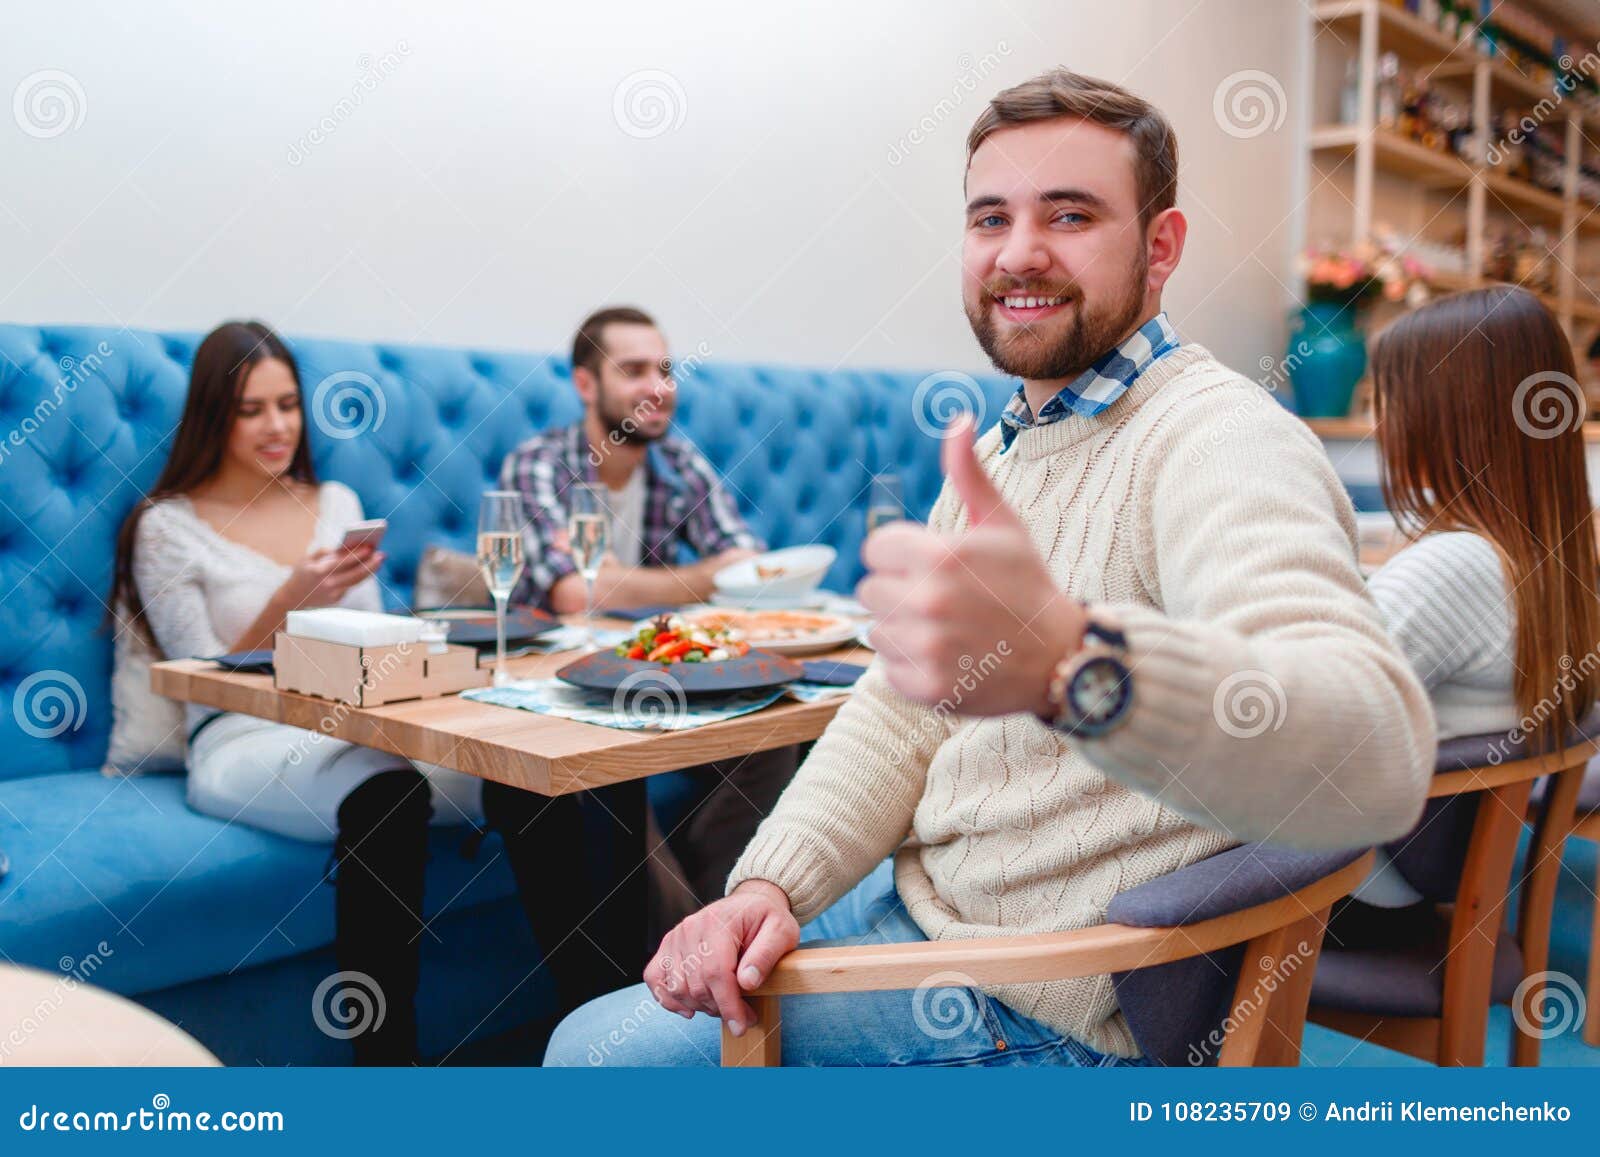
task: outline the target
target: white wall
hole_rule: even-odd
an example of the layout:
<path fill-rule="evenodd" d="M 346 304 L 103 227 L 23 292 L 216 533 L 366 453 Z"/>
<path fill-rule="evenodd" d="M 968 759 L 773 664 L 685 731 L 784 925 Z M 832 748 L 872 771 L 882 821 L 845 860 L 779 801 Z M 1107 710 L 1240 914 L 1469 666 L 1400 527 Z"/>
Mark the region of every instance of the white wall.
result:
<path fill-rule="evenodd" d="M 13 9 L 0 40 L 0 95 L 13 97 L 13 118 L 0 113 L 0 320 L 204 329 L 227 316 L 256 315 L 291 333 L 514 348 L 560 348 L 589 306 L 637 302 L 659 315 L 681 354 L 703 341 L 717 358 L 976 369 L 986 365 L 960 313 L 957 274 L 964 134 L 988 94 L 1057 63 L 1125 82 L 1166 109 L 1179 130 L 1190 249 L 1167 301 L 1182 329 L 1248 372 L 1283 344 L 1297 190 L 1303 189 L 1295 110 L 1267 91 L 1275 127 L 1248 138 L 1223 132 L 1212 110 L 1219 81 L 1240 69 L 1271 73 L 1295 103 L 1305 10 L 1282 0 L 1009 0 L 999 3 L 832 0 L 788 6 L 624 0 L 556 5 L 425 0 L 334 5 L 292 0 L 253 6 L 106 0 Z M 621 128 L 614 103 L 621 82 L 644 69 L 669 74 L 665 131 Z M 69 104 L 62 122 L 47 108 L 52 85 Z"/>

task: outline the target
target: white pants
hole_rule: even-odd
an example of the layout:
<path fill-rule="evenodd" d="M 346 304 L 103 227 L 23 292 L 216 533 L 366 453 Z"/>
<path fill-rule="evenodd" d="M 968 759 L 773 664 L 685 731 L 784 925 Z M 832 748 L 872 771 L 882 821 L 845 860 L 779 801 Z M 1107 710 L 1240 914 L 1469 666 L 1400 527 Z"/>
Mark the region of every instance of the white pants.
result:
<path fill-rule="evenodd" d="M 337 809 L 350 792 L 378 772 L 412 765 L 425 775 L 431 788 L 433 825 L 482 823 L 482 779 L 457 771 L 358 746 L 316 732 L 229 712 L 207 724 L 191 744 L 188 758 L 187 801 L 197 811 L 227 821 L 235 821 L 303 841 L 331 843 L 337 832 Z"/>

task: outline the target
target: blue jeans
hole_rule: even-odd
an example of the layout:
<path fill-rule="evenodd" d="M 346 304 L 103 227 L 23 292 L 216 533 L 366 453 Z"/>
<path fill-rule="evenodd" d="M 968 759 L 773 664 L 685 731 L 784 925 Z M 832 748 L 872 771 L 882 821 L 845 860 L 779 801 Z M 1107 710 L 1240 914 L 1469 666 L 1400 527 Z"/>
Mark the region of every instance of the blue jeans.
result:
<path fill-rule="evenodd" d="M 972 987 L 955 986 L 879 992 L 785 996 L 782 1001 L 782 1061 L 787 1066 L 982 1066 L 1027 1065 L 1107 1066 L 1146 1063 L 1105 1056 L 1015 1011 Z M 720 1063 L 720 1020 L 701 1013 L 690 1021 L 662 1009 L 642 983 L 591 1001 L 561 1021 L 551 1040 L 543 1063 L 552 1066 L 714 1066 Z M 899 899 L 887 861 L 848 894 L 802 929 L 801 943 L 808 946 L 917 942 L 927 940 Z"/>

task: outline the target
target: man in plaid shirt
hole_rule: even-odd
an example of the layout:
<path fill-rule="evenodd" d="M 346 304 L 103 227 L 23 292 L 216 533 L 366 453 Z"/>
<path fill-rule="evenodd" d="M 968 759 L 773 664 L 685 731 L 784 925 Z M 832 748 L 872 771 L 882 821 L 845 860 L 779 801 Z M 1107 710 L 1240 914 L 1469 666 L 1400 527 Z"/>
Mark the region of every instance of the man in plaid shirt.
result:
<path fill-rule="evenodd" d="M 571 379 L 586 409 L 581 423 L 544 432 L 521 444 L 503 463 L 499 488 L 521 493 L 527 521 L 525 574 L 512 599 L 542 605 L 559 614 L 583 612 L 586 590 L 568 548 L 569 489 L 578 482 L 603 483 L 611 517 L 611 545 L 596 580 L 596 608 L 679 605 L 707 600 L 717 570 L 765 549 L 743 520 L 710 463 L 687 442 L 667 433 L 675 402 L 672 363 L 663 337 L 650 316 L 634 308 L 606 308 L 591 315 L 579 328 L 573 344 Z M 639 897 L 630 895 L 647 877 L 636 869 L 647 851 L 656 917 L 661 931 L 722 894 L 732 864 L 796 771 L 797 749 L 789 747 L 650 778 L 651 797 L 668 818 L 666 836 L 645 836 L 645 779 L 550 800 L 490 782 L 484 788 L 503 812 L 519 806 L 547 833 L 546 849 L 542 863 L 513 864 L 528 904 L 567 904 L 567 918 L 589 937 L 614 945 L 642 932 Z M 587 849 L 561 843 L 587 831 L 587 841 L 606 840 L 609 880 L 594 880 L 589 889 L 564 888 L 565 900 L 534 881 L 561 856 L 582 863 Z M 623 982 L 636 981 L 644 963 L 624 950 L 606 951 L 609 961 L 630 973 Z M 560 824 L 551 815 L 581 808 L 587 817 Z"/>
<path fill-rule="evenodd" d="M 603 483 L 609 499 L 613 542 L 596 580 L 596 608 L 703 602 L 713 591 L 712 576 L 722 568 L 765 548 L 748 527 L 710 464 L 690 443 L 666 433 L 676 402 L 671 363 L 663 337 L 649 316 L 632 308 L 611 308 L 594 313 L 579 329 L 573 346 L 572 379 L 585 405 L 584 419 L 575 426 L 545 431 L 519 446 L 503 464 L 499 486 L 521 493 L 528 522 L 525 574 L 512 601 L 538 603 L 558 613 L 580 613 L 585 609 L 586 589 L 567 546 L 568 491 L 577 482 Z M 685 547 L 696 561 L 681 560 Z"/>

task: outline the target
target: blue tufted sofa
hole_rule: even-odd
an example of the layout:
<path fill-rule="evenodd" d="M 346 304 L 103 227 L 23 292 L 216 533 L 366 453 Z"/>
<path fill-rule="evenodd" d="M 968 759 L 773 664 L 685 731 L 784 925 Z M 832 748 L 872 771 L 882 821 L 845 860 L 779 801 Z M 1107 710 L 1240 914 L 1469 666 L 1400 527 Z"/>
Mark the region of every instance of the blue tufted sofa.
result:
<path fill-rule="evenodd" d="M 185 808 L 181 776 L 106 779 L 99 772 L 108 738 L 111 643 L 101 629 L 117 527 L 160 469 L 181 409 L 197 335 L 75 327 L 0 326 L 0 847 L 11 867 L 0 881 L 0 960 L 68 971 L 94 958 L 94 983 L 131 996 L 185 1027 L 229 1063 L 344 1063 L 349 1047 L 317 1031 L 308 1008 L 316 983 L 332 972 L 332 890 L 321 883 L 328 850 L 197 815 Z M 744 514 L 775 546 L 824 541 L 840 551 L 827 585 L 845 591 L 856 581 L 868 478 L 880 470 L 901 472 L 912 511 L 924 514 L 939 489 L 938 442 L 925 432 L 957 392 L 979 397 L 991 421 L 1013 388 L 999 377 L 963 384 L 946 375 L 701 364 L 681 386 L 678 425 L 724 473 Z M 564 360 L 525 354 L 304 339 L 293 342 L 308 403 L 329 375 L 355 372 L 375 383 L 383 402 L 366 410 L 358 436 L 330 436 L 312 421 L 313 452 L 320 475 L 352 485 L 370 517 L 388 517 L 386 595 L 397 608 L 408 602 L 418 560 L 429 543 L 471 549 L 479 492 L 494 485 L 503 455 L 532 433 L 580 414 Z M 435 829 L 428 882 L 429 924 L 419 1009 L 424 1054 L 464 1059 L 550 1009 L 550 996 L 495 838 L 467 857 L 463 830 Z"/>

